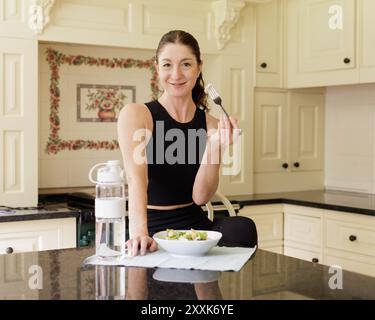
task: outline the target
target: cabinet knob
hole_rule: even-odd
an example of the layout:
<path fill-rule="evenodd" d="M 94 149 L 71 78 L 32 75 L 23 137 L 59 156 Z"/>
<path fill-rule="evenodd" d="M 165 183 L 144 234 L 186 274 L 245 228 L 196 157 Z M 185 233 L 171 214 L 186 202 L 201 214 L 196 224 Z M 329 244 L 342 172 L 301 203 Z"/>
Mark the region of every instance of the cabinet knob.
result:
<path fill-rule="evenodd" d="M 356 241 L 357 237 L 354 235 L 350 235 L 349 238 L 350 241 L 352 242 Z"/>
<path fill-rule="evenodd" d="M 317 258 L 312 258 L 312 262 L 314 263 L 318 263 L 319 261 L 319 259 Z"/>
<path fill-rule="evenodd" d="M 349 64 L 351 61 L 351 59 L 349 58 L 344 58 L 344 62 L 345 64 Z"/>
<path fill-rule="evenodd" d="M 294 165 L 294 167 L 298 168 L 300 165 L 300 163 L 299 162 L 295 162 Z"/>
<path fill-rule="evenodd" d="M 10 254 L 14 252 L 13 248 L 11 247 L 7 247 L 5 251 L 6 251 L 7 254 Z"/>
<path fill-rule="evenodd" d="M 285 170 L 286 169 L 288 168 L 288 163 L 283 163 L 282 166 Z"/>
<path fill-rule="evenodd" d="M 267 68 L 267 63 L 264 62 L 260 64 L 260 67 L 264 69 Z"/>

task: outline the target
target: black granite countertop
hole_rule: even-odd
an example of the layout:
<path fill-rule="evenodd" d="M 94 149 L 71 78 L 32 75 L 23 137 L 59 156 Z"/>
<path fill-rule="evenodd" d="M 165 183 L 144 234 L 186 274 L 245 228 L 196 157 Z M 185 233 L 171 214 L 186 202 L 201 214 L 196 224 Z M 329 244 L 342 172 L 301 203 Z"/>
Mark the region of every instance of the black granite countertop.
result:
<path fill-rule="evenodd" d="M 53 219 L 74 217 L 78 219 L 80 211 L 78 209 L 69 207 L 66 203 L 50 203 L 52 204 L 39 205 L 38 207 L 28 208 L 16 208 L 4 207 L 0 206 L 0 222 L 10 222 L 32 220 Z"/>
<path fill-rule="evenodd" d="M 79 299 L 148 299 L 152 300 L 179 299 L 189 300 L 206 299 L 236 299 L 243 300 L 278 299 L 375 299 L 375 278 L 342 270 L 342 278 L 331 279 L 333 275 L 339 276 L 339 272 L 329 272 L 329 267 L 258 249 L 254 255 L 239 272 L 219 272 L 171 269 L 155 269 L 96 266 L 83 267 L 83 262 L 85 258 L 94 254 L 95 248 L 83 248 L 0 255 L 0 287 L 0 299 Z M 332 287 L 333 282 L 338 288 Z M 340 290 L 341 279 L 343 284 Z"/>
<path fill-rule="evenodd" d="M 362 193 L 357 193 L 340 191 L 326 190 L 317 190 L 313 191 L 307 191 L 263 194 L 234 196 L 228 196 L 229 200 L 234 201 L 246 206 L 253 205 L 273 204 L 282 203 L 306 206 L 317 208 L 355 213 L 375 216 L 375 195 Z"/>

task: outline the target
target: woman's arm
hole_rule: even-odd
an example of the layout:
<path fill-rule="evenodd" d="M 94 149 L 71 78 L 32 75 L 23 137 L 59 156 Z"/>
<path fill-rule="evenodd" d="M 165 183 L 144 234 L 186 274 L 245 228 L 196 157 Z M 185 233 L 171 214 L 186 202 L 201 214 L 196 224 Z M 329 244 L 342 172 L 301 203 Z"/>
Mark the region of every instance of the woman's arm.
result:
<path fill-rule="evenodd" d="M 193 201 L 198 205 L 203 205 L 210 201 L 217 189 L 219 182 L 219 173 L 221 161 L 221 158 L 228 145 L 233 143 L 233 129 L 238 129 L 237 120 L 231 117 L 229 119 L 222 114 L 219 120 L 207 114 L 207 129 L 208 133 L 206 146 L 202 161 L 194 182 L 193 189 Z"/>
<path fill-rule="evenodd" d="M 139 248 L 141 255 L 145 254 L 147 249 L 151 251 L 156 250 L 157 246 L 154 240 L 148 236 L 147 221 L 147 187 L 148 183 L 147 172 L 147 160 L 145 157 L 145 147 L 141 155 L 140 150 L 141 143 L 146 146 L 150 136 L 147 136 L 147 132 L 150 132 L 150 126 L 152 126 L 152 120 L 148 110 L 144 105 L 136 104 L 127 104 L 121 111 L 118 120 L 118 139 L 123 159 L 126 176 L 128 185 L 129 223 L 130 238 L 127 244 L 128 249 L 132 251 L 132 255 L 137 255 Z M 139 138 L 143 137 L 141 141 L 137 140 L 137 136 Z"/>

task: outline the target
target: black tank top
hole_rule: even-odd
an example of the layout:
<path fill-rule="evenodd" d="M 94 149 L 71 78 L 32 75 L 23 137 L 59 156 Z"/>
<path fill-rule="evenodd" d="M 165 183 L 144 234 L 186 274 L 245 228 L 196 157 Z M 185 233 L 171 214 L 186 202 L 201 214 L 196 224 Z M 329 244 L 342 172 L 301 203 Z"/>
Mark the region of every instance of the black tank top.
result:
<path fill-rule="evenodd" d="M 167 205 L 182 204 L 192 202 L 192 191 L 195 177 L 200 166 L 201 161 L 206 145 L 207 130 L 206 123 L 206 116 L 204 111 L 197 107 L 193 119 L 189 122 L 185 123 L 181 123 L 172 118 L 164 107 L 156 100 L 146 103 L 146 105 L 151 113 L 153 120 L 153 128 L 152 137 L 147 146 L 146 150 L 148 165 L 148 205 Z"/>

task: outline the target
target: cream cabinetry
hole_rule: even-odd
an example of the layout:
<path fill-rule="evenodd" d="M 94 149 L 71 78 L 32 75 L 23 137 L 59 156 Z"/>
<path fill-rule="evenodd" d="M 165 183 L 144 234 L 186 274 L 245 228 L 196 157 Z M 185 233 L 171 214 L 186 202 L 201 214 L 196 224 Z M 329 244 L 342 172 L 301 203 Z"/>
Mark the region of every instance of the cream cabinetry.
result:
<path fill-rule="evenodd" d="M 258 244 L 259 248 L 270 251 L 282 254 L 283 252 L 283 204 L 276 204 L 274 205 L 246 206 L 240 210 L 239 215 L 251 218 L 255 223 L 257 227 L 258 237 Z"/>
<path fill-rule="evenodd" d="M 358 214 L 287 204 L 264 205 L 245 206 L 238 214 L 253 219 L 257 227 L 259 248 L 275 252 L 305 260 L 330 266 L 337 265 L 345 270 L 375 276 L 375 217 Z"/>
<path fill-rule="evenodd" d="M 64 218 L 62 219 L 34 220 L 30 221 L 8 222 L 0 223 L 0 254 L 9 254 L 14 253 L 47 250 L 59 249 L 76 247 L 76 218 Z"/>
<path fill-rule="evenodd" d="M 288 1 L 287 16 L 288 25 L 287 29 L 288 39 L 288 88 L 300 87 L 347 84 L 358 82 L 358 73 L 356 51 L 356 0 L 307 0 L 305 1 L 295 0 Z"/>
<path fill-rule="evenodd" d="M 320 91 L 312 92 L 259 89 L 255 92 L 254 141 L 254 153 L 255 193 L 260 193 L 285 191 L 323 188 L 324 121 L 324 94 Z"/>
<path fill-rule="evenodd" d="M 287 48 L 287 87 L 291 88 L 366 83 L 375 81 L 375 22 L 373 15 L 375 4 L 374 0 L 308 0 L 304 1 L 296 0 L 289 0 L 285 9 Z"/>
<path fill-rule="evenodd" d="M 323 259 L 322 250 L 322 245 L 323 239 L 322 232 L 323 210 L 291 205 L 284 205 L 284 254 L 290 256 L 296 257 L 305 260 L 322 263 Z"/>
<path fill-rule="evenodd" d="M 359 38 L 360 46 L 359 44 L 360 51 L 359 55 L 360 75 L 360 82 L 364 83 L 367 82 L 375 82 L 375 22 L 373 14 L 375 11 L 375 1 L 371 0 L 358 0 L 359 22 Z"/>
<path fill-rule="evenodd" d="M 272 0 L 272 1 L 262 4 L 257 5 L 255 10 L 256 20 L 256 87 L 274 87 L 279 88 L 283 87 L 283 68 L 284 64 L 283 60 L 284 38 L 283 18 L 284 0 Z"/>
<path fill-rule="evenodd" d="M 357 215 L 357 214 L 344 213 L 327 210 L 325 226 L 326 241 L 325 246 L 325 263 L 330 265 L 334 264 L 339 265 L 344 269 L 375 276 L 375 217 Z"/>
<path fill-rule="evenodd" d="M 36 40 L 0 38 L 0 155 L 0 204 L 13 207 L 26 206 L 36 206 L 38 199 L 38 126 L 38 60 L 37 56 L 38 48 Z"/>

